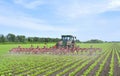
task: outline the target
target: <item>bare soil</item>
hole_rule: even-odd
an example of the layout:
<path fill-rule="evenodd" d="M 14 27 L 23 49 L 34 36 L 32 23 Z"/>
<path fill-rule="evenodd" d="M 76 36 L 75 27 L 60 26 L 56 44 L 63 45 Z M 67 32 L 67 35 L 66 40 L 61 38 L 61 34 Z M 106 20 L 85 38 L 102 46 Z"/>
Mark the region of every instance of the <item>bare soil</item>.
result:
<path fill-rule="evenodd" d="M 118 59 L 116 54 L 115 53 L 114 62 L 114 76 L 120 76 L 120 65 L 118 63 Z"/>
<path fill-rule="evenodd" d="M 110 64 L 111 59 L 112 55 L 112 51 L 110 55 L 108 58 L 102 71 L 100 75 L 101 76 L 109 76 Z"/>

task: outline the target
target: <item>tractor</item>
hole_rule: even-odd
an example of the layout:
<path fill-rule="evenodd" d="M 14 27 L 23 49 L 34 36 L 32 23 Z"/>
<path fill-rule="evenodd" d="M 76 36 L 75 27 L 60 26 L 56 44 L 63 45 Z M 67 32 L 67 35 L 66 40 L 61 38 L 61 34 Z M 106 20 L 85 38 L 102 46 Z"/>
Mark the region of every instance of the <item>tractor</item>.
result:
<path fill-rule="evenodd" d="M 91 45 L 90 48 L 80 48 L 80 47 L 75 45 L 76 39 L 76 37 L 71 35 L 62 35 L 61 38 L 61 40 L 57 42 L 55 46 L 49 48 L 47 47 L 40 48 L 38 45 L 37 48 L 34 48 L 31 44 L 31 47 L 29 48 L 23 48 L 20 46 L 16 47 L 18 48 L 13 48 L 10 50 L 8 51 L 11 53 L 21 53 L 32 54 L 30 53 L 35 54 L 42 54 L 46 53 L 57 54 L 62 54 L 75 53 L 75 51 L 78 55 L 78 52 L 83 52 L 83 51 L 87 52 L 87 50 L 90 54 L 90 55 L 94 52 L 98 51 L 102 51 L 102 49 L 100 48 L 93 48 Z"/>
<path fill-rule="evenodd" d="M 75 46 L 76 37 L 75 37 L 71 35 L 62 35 L 61 38 L 61 40 L 56 43 L 56 46 L 57 48 L 62 47 L 67 47 L 71 48 Z"/>

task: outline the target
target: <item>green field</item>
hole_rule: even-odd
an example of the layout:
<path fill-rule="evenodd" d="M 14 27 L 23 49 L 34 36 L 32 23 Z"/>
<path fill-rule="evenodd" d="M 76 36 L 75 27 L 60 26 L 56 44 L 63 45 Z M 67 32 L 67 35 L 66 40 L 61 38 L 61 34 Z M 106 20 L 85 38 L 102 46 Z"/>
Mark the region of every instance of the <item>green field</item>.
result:
<path fill-rule="evenodd" d="M 88 55 L 87 52 L 76 54 L 77 53 L 66 55 L 60 55 L 42 54 L 10 54 L 9 51 L 10 49 L 19 46 L 17 45 L 21 45 L 23 47 L 30 47 L 31 44 L 0 44 L 0 75 L 3 76 L 120 76 L 120 44 L 107 43 L 104 43 L 100 44 L 76 44 L 83 48 L 88 47 L 90 47 L 90 45 L 93 45 L 93 47 L 97 47 L 102 48 L 102 52 L 96 52 L 92 55 Z M 41 47 L 45 46 L 43 45 L 45 44 L 33 44 L 34 48 L 35 47 L 38 45 Z M 54 43 L 49 43 L 47 46 L 49 47 L 55 45 Z"/>

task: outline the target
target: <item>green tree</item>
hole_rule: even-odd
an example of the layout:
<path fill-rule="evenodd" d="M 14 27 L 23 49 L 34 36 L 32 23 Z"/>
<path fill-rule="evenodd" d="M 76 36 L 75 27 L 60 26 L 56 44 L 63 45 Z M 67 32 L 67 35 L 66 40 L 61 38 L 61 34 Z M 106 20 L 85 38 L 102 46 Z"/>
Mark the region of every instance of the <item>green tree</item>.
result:
<path fill-rule="evenodd" d="M 7 36 L 8 43 L 9 42 L 15 42 L 16 36 L 13 34 L 9 33 Z"/>
<path fill-rule="evenodd" d="M 103 43 L 104 41 L 96 39 L 91 39 L 91 40 L 84 42 L 87 43 Z"/>
<path fill-rule="evenodd" d="M 33 37 L 33 42 L 39 42 L 39 37 Z"/>
<path fill-rule="evenodd" d="M 25 40 L 26 40 L 24 35 L 20 35 L 16 36 L 16 41 L 19 42 L 25 42 Z"/>
<path fill-rule="evenodd" d="M 0 37 L 0 43 L 4 43 L 5 42 L 5 38 L 3 34 L 1 34 Z"/>
<path fill-rule="evenodd" d="M 33 37 L 29 37 L 27 38 L 28 42 L 33 42 L 34 40 L 34 38 Z"/>

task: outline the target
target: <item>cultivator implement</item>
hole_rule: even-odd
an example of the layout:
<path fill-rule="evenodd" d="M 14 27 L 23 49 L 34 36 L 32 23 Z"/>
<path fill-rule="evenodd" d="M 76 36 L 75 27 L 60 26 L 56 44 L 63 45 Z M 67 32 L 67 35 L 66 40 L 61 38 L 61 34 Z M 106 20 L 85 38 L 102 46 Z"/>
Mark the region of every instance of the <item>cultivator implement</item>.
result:
<path fill-rule="evenodd" d="M 20 46 L 16 47 L 18 48 L 12 48 L 9 52 L 13 54 L 13 53 L 16 54 L 65 54 L 76 53 L 77 54 L 81 52 L 81 53 L 84 52 L 89 52 L 89 54 L 93 54 L 91 53 L 98 51 L 102 51 L 102 49 L 100 48 L 86 48 L 74 47 L 71 48 L 69 47 L 64 48 L 66 47 L 62 47 L 56 48 L 55 46 L 53 47 L 48 48 L 46 47 L 40 48 L 38 45 L 36 48 L 32 47 L 28 48 L 23 48 Z"/>
<path fill-rule="evenodd" d="M 94 52 L 103 50 L 100 48 L 93 48 L 91 45 L 90 48 L 80 48 L 80 47 L 75 45 L 75 39 L 77 38 L 71 35 L 62 35 L 62 39 L 58 42 L 57 42 L 55 46 L 51 47 L 49 47 L 49 48 L 45 46 L 42 48 L 41 49 L 38 45 L 35 49 L 35 46 L 34 48 L 32 44 L 30 48 L 23 48 L 20 46 L 19 46 L 16 48 L 12 48 L 10 51 L 10 53 L 18 53 L 21 54 L 19 53 L 32 54 L 45 54 L 43 53 L 52 54 L 65 54 L 74 53 L 78 54 L 80 52 L 89 52 L 90 55 Z"/>

